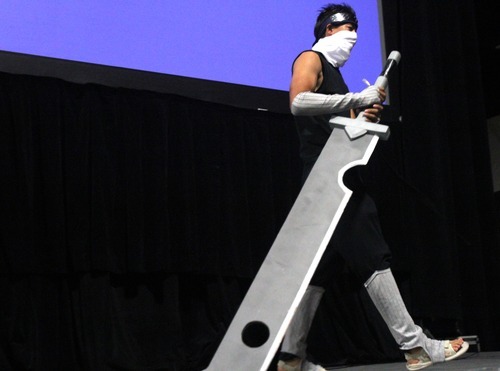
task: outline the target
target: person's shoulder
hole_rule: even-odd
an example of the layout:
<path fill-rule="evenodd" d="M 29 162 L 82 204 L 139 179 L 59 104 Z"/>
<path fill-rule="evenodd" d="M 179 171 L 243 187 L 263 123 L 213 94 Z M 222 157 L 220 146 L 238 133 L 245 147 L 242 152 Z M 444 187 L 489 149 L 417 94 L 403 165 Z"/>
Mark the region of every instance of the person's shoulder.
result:
<path fill-rule="evenodd" d="M 303 50 L 296 58 L 296 59 L 303 58 L 319 59 L 319 52 L 317 52 L 313 50 Z"/>
<path fill-rule="evenodd" d="M 294 63 L 298 61 L 303 62 L 315 63 L 316 62 L 321 62 L 321 60 L 318 52 L 311 50 L 307 50 L 303 51 L 295 58 Z"/>

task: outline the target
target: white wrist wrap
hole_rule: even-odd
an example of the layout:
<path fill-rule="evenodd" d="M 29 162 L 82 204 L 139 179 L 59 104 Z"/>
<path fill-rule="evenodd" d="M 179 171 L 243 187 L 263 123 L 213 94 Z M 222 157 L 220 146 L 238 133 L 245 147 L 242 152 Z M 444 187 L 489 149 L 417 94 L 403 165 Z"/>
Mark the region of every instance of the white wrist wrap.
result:
<path fill-rule="evenodd" d="M 326 114 L 331 114 L 357 108 L 371 106 L 376 103 L 380 103 L 380 98 L 377 87 L 373 85 L 365 89 L 359 93 L 336 94 L 330 95 L 311 92 L 302 92 L 297 95 L 292 102 L 291 109 L 292 114 L 298 116 L 310 116 Z"/>

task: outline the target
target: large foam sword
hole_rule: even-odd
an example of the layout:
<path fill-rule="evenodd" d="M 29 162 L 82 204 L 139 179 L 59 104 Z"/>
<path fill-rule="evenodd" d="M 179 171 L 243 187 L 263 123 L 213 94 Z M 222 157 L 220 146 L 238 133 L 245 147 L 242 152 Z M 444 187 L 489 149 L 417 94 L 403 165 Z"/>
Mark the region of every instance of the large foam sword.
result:
<path fill-rule="evenodd" d="M 207 370 L 214 371 L 239 370 L 245 371 L 266 370 L 278 349 L 287 328 L 301 300 L 352 193 L 343 183 L 343 175 L 350 168 L 360 165 L 366 165 L 377 144 L 379 138 L 386 140 L 389 136 L 389 128 L 384 125 L 365 122 L 361 114 L 355 119 L 333 117 L 330 121 L 333 131 L 307 179 L 271 248 L 231 323 Z M 387 87 L 389 70 L 400 61 L 400 52 L 392 51 L 381 74 L 374 85 Z"/>

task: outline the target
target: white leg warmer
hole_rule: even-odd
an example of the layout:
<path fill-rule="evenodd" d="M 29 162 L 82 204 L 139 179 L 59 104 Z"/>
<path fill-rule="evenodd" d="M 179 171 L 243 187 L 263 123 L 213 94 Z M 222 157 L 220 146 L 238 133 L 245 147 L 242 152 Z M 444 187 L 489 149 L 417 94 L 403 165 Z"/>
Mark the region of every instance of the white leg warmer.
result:
<path fill-rule="evenodd" d="M 369 295 L 388 326 L 392 335 L 402 350 L 410 350 L 418 347 L 422 347 L 434 363 L 444 361 L 444 345 L 442 341 L 430 339 L 425 335 L 420 327 L 416 325 L 407 310 L 401 296 L 394 278 L 390 269 L 380 271 L 376 271 L 365 284 L 367 290 Z"/>
<path fill-rule="evenodd" d="M 318 286 L 309 285 L 295 313 L 284 337 L 282 344 L 281 351 L 295 355 L 304 360 L 306 356 L 307 340 L 308 333 L 324 291 L 324 289 Z"/>

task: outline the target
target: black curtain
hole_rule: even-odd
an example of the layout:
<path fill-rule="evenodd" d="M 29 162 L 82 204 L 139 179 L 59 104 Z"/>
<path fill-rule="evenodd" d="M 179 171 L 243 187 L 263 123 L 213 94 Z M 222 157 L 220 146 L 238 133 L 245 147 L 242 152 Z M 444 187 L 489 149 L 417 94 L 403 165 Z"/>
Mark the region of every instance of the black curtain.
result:
<path fill-rule="evenodd" d="M 7 370 L 200 370 L 206 367 L 299 191 L 301 173 L 296 132 L 291 115 L 242 109 L 165 94 L 95 85 L 81 85 L 50 78 L 0 73 L 1 220 L 0 287 L 0 368 Z M 499 298 L 496 292 L 500 283 L 498 233 L 494 220 L 492 184 L 477 46 L 477 27 L 471 15 L 475 10 L 472 1 L 413 1 L 383 0 L 387 50 L 400 49 L 403 58 L 391 89 L 392 109 L 387 109 L 384 120 L 391 128 L 391 140 L 380 143 L 365 172 L 379 208 L 385 236 L 394 252 L 393 269 L 413 318 L 435 336 L 480 335 L 482 350 L 499 350 Z M 311 356 L 326 364 L 371 363 L 403 359 L 382 321 L 363 289 L 352 284 L 348 272 L 338 271 L 320 307 L 310 335 Z"/>
<path fill-rule="evenodd" d="M 453 324 L 461 334 L 478 334 L 487 349 L 500 349 L 500 340 L 497 335 L 499 325 L 498 316 L 500 305 L 497 289 L 500 279 L 497 268 L 500 261 L 498 230 L 495 223 L 493 192 L 479 46 L 480 30 L 493 28 L 475 15 L 482 1 L 431 1 L 409 2 L 394 0 L 384 0 L 384 13 L 388 47 L 400 50 L 403 56 L 400 68 L 397 96 L 402 122 L 397 126 L 401 130 L 398 172 L 401 194 L 399 228 L 402 237 L 392 246 L 398 262 L 403 262 L 411 287 L 412 313 L 437 334 L 449 333 Z"/>
<path fill-rule="evenodd" d="M 1 258 L 2 305 L 2 353 L 7 366 L 29 369 L 71 369 L 79 366 L 83 369 L 102 369 L 112 366 L 135 369 L 200 369 L 190 363 L 212 356 L 202 353 L 222 334 L 268 250 L 298 192 L 301 165 L 297 157 L 297 140 L 290 116 L 231 108 L 169 95 L 91 85 L 77 85 L 50 78 L 1 74 L 1 88 L 2 250 Z"/>

